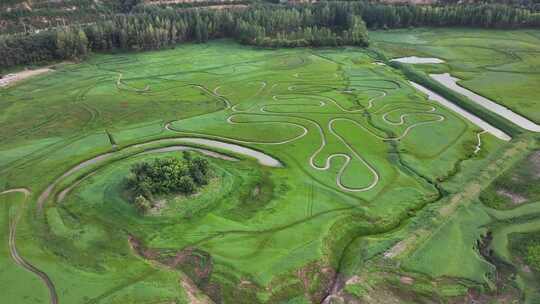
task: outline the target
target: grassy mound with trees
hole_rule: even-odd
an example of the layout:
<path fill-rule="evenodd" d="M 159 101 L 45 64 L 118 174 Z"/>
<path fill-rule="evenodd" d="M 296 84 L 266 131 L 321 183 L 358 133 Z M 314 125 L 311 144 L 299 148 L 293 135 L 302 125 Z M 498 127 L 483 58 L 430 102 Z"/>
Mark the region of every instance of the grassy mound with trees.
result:
<path fill-rule="evenodd" d="M 192 194 L 198 191 L 199 188 L 207 184 L 211 173 L 209 166 L 209 162 L 200 156 L 192 157 L 191 152 L 185 151 L 182 159 L 170 157 L 168 158 L 157 158 L 150 162 L 144 162 L 133 164 L 129 175 L 126 179 L 126 186 L 133 196 L 135 206 L 141 213 L 145 213 L 154 207 L 154 203 L 156 196 L 172 194 L 178 193 L 183 194 Z"/>

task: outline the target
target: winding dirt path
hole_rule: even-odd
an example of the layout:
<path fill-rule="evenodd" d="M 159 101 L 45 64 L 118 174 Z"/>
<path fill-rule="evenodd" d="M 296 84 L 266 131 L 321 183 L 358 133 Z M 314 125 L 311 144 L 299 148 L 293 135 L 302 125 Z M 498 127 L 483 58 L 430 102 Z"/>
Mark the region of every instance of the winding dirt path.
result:
<path fill-rule="evenodd" d="M 16 239 L 17 225 L 21 217 L 23 212 L 21 210 L 14 218 L 10 218 L 9 227 L 9 239 L 8 244 L 11 256 L 15 263 L 21 267 L 34 274 L 37 275 L 46 286 L 49 292 L 51 304 L 58 304 L 58 298 L 56 290 L 54 285 L 52 281 L 47 274 L 37 268 L 24 259 L 18 252 L 16 246 Z M 0 195 L 11 193 L 21 193 L 25 195 L 24 203 L 25 205 L 31 193 L 29 189 L 23 188 L 15 188 L 17 189 L 12 189 L 1 192 Z"/>
<path fill-rule="evenodd" d="M 449 101 L 445 98 L 421 85 L 411 81 L 410 82 L 411 85 L 421 92 L 427 95 L 430 100 L 433 100 L 441 104 L 447 108 L 457 113 L 474 124 L 498 138 L 505 141 L 510 141 L 511 137 L 507 134 L 499 129 L 473 114 L 465 110 L 453 103 Z"/>
<path fill-rule="evenodd" d="M 484 130 L 480 132 L 479 131 L 476 135 L 477 139 L 477 144 L 474 151 L 474 154 L 478 154 L 476 153 L 480 152 L 482 143 L 481 139 L 481 135 L 487 132 Z"/>
<path fill-rule="evenodd" d="M 189 137 L 180 137 L 182 138 L 160 139 L 130 146 L 118 151 L 105 153 L 85 161 L 73 167 L 57 178 L 41 193 L 37 201 L 37 208 L 40 213 L 45 204 L 56 187 L 62 180 L 89 166 L 102 162 L 111 158 L 116 154 L 127 149 L 139 148 L 160 143 L 169 143 L 174 144 L 168 147 L 158 148 L 140 152 L 134 154 L 131 156 L 182 150 L 191 150 L 199 152 L 212 157 L 230 161 L 235 161 L 237 159 L 221 153 L 206 149 L 188 146 L 182 144 L 193 144 L 226 150 L 235 153 L 257 159 L 261 165 L 272 167 L 281 167 L 282 165 L 280 161 L 262 152 L 245 147 L 233 144 L 209 139 Z M 57 197 L 57 202 L 62 202 L 69 192 L 81 182 L 79 180 L 59 193 Z"/>
<path fill-rule="evenodd" d="M 306 124 L 316 129 L 321 142 L 308 159 L 309 165 L 313 170 L 324 171 L 329 170 L 333 159 L 343 158 L 345 161 L 339 170 L 336 177 L 336 184 L 341 190 L 349 192 L 364 192 L 372 189 L 380 182 L 380 176 L 375 167 L 365 159 L 341 136 L 335 131 L 334 124 L 339 121 L 350 122 L 360 129 L 383 141 L 397 141 L 403 139 L 415 128 L 419 126 L 441 122 L 446 119 L 443 115 L 436 113 L 436 107 L 430 104 L 399 103 L 400 108 L 392 108 L 397 104 L 385 104 L 371 114 L 380 114 L 383 121 L 392 126 L 400 126 L 405 125 L 409 117 L 417 115 L 431 115 L 434 119 L 413 123 L 403 130 L 402 134 L 391 138 L 380 136 L 353 119 L 349 118 L 332 118 L 324 129 L 316 120 L 297 115 L 302 114 L 357 114 L 361 114 L 375 107 L 376 101 L 387 96 L 387 91 L 369 85 L 363 92 L 376 92 L 377 96 L 369 98 L 367 106 L 355 109 L 346 108 L 333 98 L 311 92 L 309 90 L 325 88 L 335 90 L 334 86 L 302 83 L 297 83 L 287 86 L 288 94 L 274 94 L 270 96 L 273 103 L 265 104 L 255 104 L 245 109 L 239 109 L 240 103 L 233 106 L 230 100 L 220 93 L 221 84 L 211 91 L 199 85 L 204 92 L 225 102 L 226 110 L 231 112 L 226 120 L 228 124 L 234 125 L 265 124 L 286 124 L 301 130 L 301 134 L 277 141 L 263 141 L 245 140 L 229 137 L 176 129 L 172 126 L 172 122 L 166 124 L 165 128 L 170 131 L 178 132 L 190 136 L 204 137 L 223 141 L 252 145 L 286 145 L 299 140 L 308 135 L 310 131 Z M 366 185 L 358 187 L 348 187 L 343 184 L 342 177 L 352 160 L 360 162 L 372 176 L 371 182 Z M 325 130 L 347 148 L 346 152 L 329 154 L 321 167 L 315 163 L 315 158 L 327 147 L 327 135 Z M 323 108 L 332 105 L 339 111 L 335 113 L 320 111 L 283 111 L 283 107 L 299 107 L 308 106 L 318 108 Z M 262 116 L 271 119 L 260 121 L 238 121 L 241 116 Z M 388 117 L 396 112 L 408 110 L 410 111 L 400 115 L 397 121 L 392 120 Z M 265 90 L 267 83 L 261 81 L 262 85 L 255 97 Z M 273 84 L 270 88 L 268 93 L 272 92 L 279 84 Z M 298 99 L 307 99 L 309 103 L 305 102 L 293 102 Z M 296 73 L 292 76 L 300 80 L 300 74 Z M 298 120 L 304 123 L 291 122 L 286 119 Z M 350 90 L 343 93 L 351 93 L 355 90 Z M 278 106 L 281 110 L 273 109 Z"/>

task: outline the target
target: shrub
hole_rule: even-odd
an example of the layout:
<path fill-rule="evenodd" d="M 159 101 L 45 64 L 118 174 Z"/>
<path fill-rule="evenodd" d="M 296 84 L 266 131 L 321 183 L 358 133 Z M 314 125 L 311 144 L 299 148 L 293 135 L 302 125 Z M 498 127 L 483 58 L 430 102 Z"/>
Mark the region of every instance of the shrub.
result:
<path fill-rule="evenodd" d="M 193 193 L 196 189 L 197 186 L 196 186 L 194 181 L 193 180 L 190 176 L 182 176 L 179 181 L 178 187 L 179 185 L 179 190 L 183 193 L 189 194 Z"/>
<path fill-rule="evenodd" d="M 151 204 L 144 196 L 140 195 L 135 198 L 134 204 L 138 211 L 143 214 L 147 212 L 151 209 L 152 205 Z"/>

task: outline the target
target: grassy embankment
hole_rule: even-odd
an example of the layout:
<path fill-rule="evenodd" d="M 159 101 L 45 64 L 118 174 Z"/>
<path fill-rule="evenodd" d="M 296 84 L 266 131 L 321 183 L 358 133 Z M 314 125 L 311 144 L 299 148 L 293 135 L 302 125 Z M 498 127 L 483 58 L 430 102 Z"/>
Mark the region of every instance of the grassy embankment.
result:
<path fill-rule="evenodd" d="M 333 282 L 335 270 L 343 270 L 343 252 L 356 252 L 351 244 L 363 237 L 383 238 L 383 242 L 361 243 L 372 256 L 388 248 L 396 238 L 392 235 L 441 195 L 440 184 L 460 172 L 460 166 L 480 168 L 503 143 L 485 134 L 481 153 L 473 155 L 478 129 L 443 107 L 429 101 L 409 86 L 405 78 L 388 67 L 376 65 L 367 53 L 360 49 L 320 50 L 258 50 L 225 42 L 215 42 L 204 45 L 187 45 L 166 51 L 121 55 L 96 55 L 81 64 L 63 66 L 49 75 L 29 80 L 0 92 L 0 104 L 4 109 L 0 122 L 4 131 L 0 139 L 2 188 L 28 187 L 32 192 L 29 208 L 20 224 L 21 235 L 34 235 L 33 240 L 18 239 L 20 253 L 52 277 L 62 301 L 121 303 L 174 300 L 182 302 L 188 297 L 178 284 L 178 277 L 190 276 L 202 291 L 229 304 L 240 299 L 250 303 L 287 301 L 292 299 L 318 301 Z M 144 147 L 128 147 L 136 143 L 181 136 L 205 137 L 240 144 L 268 153 L 284 163 L 284 168 L 266 168 L 249 161 L 236 162 L 212 161 L 221 175 L 220 182 L 193 199 L 173 198 L 161 216 L 139 217 L 122 196 L 121 182 L 131 162 L 152 156 L 135 156 L 139 151 L 173 144 L 158 142 Z M 195 247 L 200 258 L 193 256 L 172 268 L 158 267 L 134 253 L 127 244 L 130 234 L 156 253 L 161 261 Z M 40 212 L 35 203 L 47 185 L 80 162 L 110 151 L 114 155 L 59 181 Z M 76 183 L 63 202 L 56 203 L 57 193 Z"/>

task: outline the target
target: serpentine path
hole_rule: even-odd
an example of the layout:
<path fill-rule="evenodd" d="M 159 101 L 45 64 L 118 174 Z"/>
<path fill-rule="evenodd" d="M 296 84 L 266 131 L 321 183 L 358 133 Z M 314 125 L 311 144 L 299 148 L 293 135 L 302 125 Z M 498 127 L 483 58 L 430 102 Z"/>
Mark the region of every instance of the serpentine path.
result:
<path fill-rule="evenodd" d="M 429 99 L 436 101 L 443 105 L 449 109 L 459 114 L 485 131 L 489 133 L 502 140 L 507 141 L 511 140 L 510 136 L 501 130 L 497 128 L 473 114 L 465 110 L 436 93 L 414 82 L 410 82 L 416 89 L 428 95 Z"/>
<path fill-rule="evenodd" d="M 125 148 L 139 148 L 147 145 L 168 142 L 180 142 L 210 147 L 236 153 L 257 159 L 260 164 L 272 167 L 282 166 L 278 160 L 264 153 L 238 144 L 251 145 L 286 145 L 304 138 L 310 131 L 309 126 L 316 129 L 321 143 L 310 155 L 308 161 L 311 168 L 318 171 L 325 171 L 331 169 L 332 160 L 342 158 L 344 162 L 336 175 L 336 184 L 341 190 L 351 192 L 362 192 L 372 190 L 379 182 L 381 177 L 376 168 L 342 136 L 336 130 L 335 123 L 346 122 L 382 141 L 395 141 L 403 139 L 416 127 L 445 121 L 444 115 L 436 113 L 436 107 L 428 103 L 392 103 L 383 105 L 376 110 L 370 111 L 376 107 L 378 101 L 387 96 L 387 90 L 396 89 L 395 82 L 387 81 L 394 86 L 381 86 L 367 85 L 362 91 L 368 93 L 375 93 L 376 96 L 369 98 L 365 107 L 356 108 L 346 108 L 333 98 L 318 94 L 312 90 L 326 89 L 338 90 L 329 84 L 320 85 L 303 82 L 288 84 L 286 94 L 271 94 L 272 103 L 256 104 L 240 110 L 241 103 L 235 104 L 228 99 L 228 94 L 219 92 L 223 86 L 217 86 L 212 90 L 198 84 L 189 85 L 222 102 L 229 114 L 225 122 L 232 125 L 258 124 L 258 125 L 279 123 L 300 130 L 300 134 L 278 141 L 253 141 L 176 129 L 172 126 L 172 122 L 166 123 L 165 130 L 180 132 L 187 137 L 157 140 Z M 376 133 L 353 118 L 335 117 L 330 119 L 325 127 L 315 120 L 302 116 L 302 114 L 355 114 L 362 115 L 367 113 L 380 115 L 383 122 L 391 126 L 404 126 L 409 118 L 416 115 L 432 116 L 432 119 L 416 122 L 408 126 L 399 134 L 392 137 L 382 136 Z M 116 152 L 108 152 L 100 155 L 76 165 L 54 181 L 39 196 L 37 204 L 39 211 L 60 181 L 89 166 L 110 159 Z M 366 168 L 371 177 L 370 182 L 365 185 L 354 187 L 346 186 L 342 180 L 342 176 L 352 161 L 356 161 Z M 328 155 L 321 166 L 314 161 L 329 143 L 324 129 L 346 148 L 345 152 Z M 259 88 L 253 97 L 257 97 L 266 89 L 270 93 L 282 84 L 277 83 L 268 88 L 268 83 L 264 81 L 254 82 L 247 85 L 260 84 Z M 331 106 L 339 111 L 334 113 L 325 111 L 284 111 L 288 107 L 314 107 L 318 109 L 326 109 Z M 266 121 L 246 122 L 238 121 L 241 116 L 255 116 L 273 118 Z M 64 198 L 79 183 L 77 182 L 60 192 L 56 201 L 61 202 Z M 227 158 L 219 153 L 203 149 L 196 149 L 212 157 Z M 159 151 L 167 151 L 196 148 L 178 145 L 173 147 L 163 148 Z M 508 140 L 505 134 L 496 129 L 490 133 L 500 138 Z M 409 111 L 400 114 L 397 120 L 391 120 L 390 115 L 405 110 Z M 286 103 L 300 98 L 307 99 L 310 102 Z M 425 93 L 427 89 L 411 83 L 416 88 Z M 358 88 L 340 91 L 345 94 L 351 93 Z M 300 74 L 294 74 L 298 82 L 301 78 Z M 375 79 L 367 81 L 384 82 L 385 80 Z M 121 83 L 121 73 L 116 83 Z M 295 122 L 282 120 L 292 118 Z M 428 92 L 431 100 L 434 93 Z M 276 122 L 276 118 L 282 119 Z"/>
<path fill-rule="evenodd" d="M 224 102 L 225 110 L 230 112 L 225 122 L 232 125 L 253 124 L 273 124 L 278 123 L 300 129 L 301 133 L 292 137 L 277 141 L 244 140 L 230 137 L 201 133 L 188 130 L 177 129 L 171 125 L 175 122 L 170 122 L 165 125 L 166 130 L 183 133 L 183 135 L 210 138 L 223 141 L 251 145 L 286 145 L 299 140 L 308 135 L 310 131 L 306 126 L 310 126 L 317 130 L 320 140 L 320 144 L 313 152 L 308 160 L 310 168 L 320 171 L 330 170 L 332 160 L 340 158 L 344 159 L 344 163 L 338 171 L 336 178 L 336 184 L 341 190 L 349 192 L 362 192 L 372 190 L 380 182 L 380 175 L 374 166 L 366 159 L 335 130 L 335 122 L 347 122 L 352 124 L 382 141 L 395 141 L 403 139 L 415 128 L 419 126 L 441 122 L 446 119 L 443 115 L 436 113 L 436 107 L 428 103 L 398 103 L 386 104 L 370 114 L 380 114 L 384 123 L 393 126 L 399 126 L 404 125 L 409 117 L 420 114 L 434 117 L 425 121 L 416 122 L 405 128 L 401 134 L 394 137 L 385 137 L 375 133 L 354 119 L 339 117 L 330 119 L 325 129 L 347 148 L 346 153 L 335 153 L 327 156 L 323 166 L 316 164 L 315 159 L 327 145 L 327 138 L 324 128 L 315 120 L 300 115 L 305 114 L 363 114 L 375 107 L 377 101 L 387 96 L 387 92 L 383 89 L 367 87 L 364 92 L 377 93 L 375 97 L 369 98 L 367 106 L 356 109 L 350 109 L 343 107 L 335 98 L 309 92 L 309 89 L 318 89 L 325 88 L 335 90 L 331 85 L 320 85 L 304 83 L 295 83 L 287 86 L 288 94 L 272 94 L 271 99 L 274 103 L 255 104 L 245 109 L 240 109 L 241 103 L 234 105 L 228 98 L 229 94 L 220 94 L 222 86 L 218 86 L 212 91 L 200 85 L 193 85 L 209 95 Z M 371 176 L 371 181 L 366 185 L 359 187 L 348 187 L 342 181 L 342 175 L 353 160 L 357 161 L 365 167 Z M 309 107 L 320 109 L 332 106 L 338 110 L 334 113 L 323 111 L 283 111 L 288 107 Z M 237 121 L 241 116 L 262 117 L 272 118 L 266 121 L 246 122 Z M 397 121 L 390 120 L 389 115 L 407 108 L 411 108 L 410 112 L 402 113 Z M 309 99 L 311 103 L 282 103 L 299 99 L 300 98 Z M 254 97 L 258 96 L 267 87 L 267 82 L 261 82 L 261 86 Z M 279 120 L 275 118 L 293 119 L 302 123 Z M 281 84 L 273 84 L 269 90 L 269 94 Z M 388 108 L 396 105 L 405 107 L 392 109 Z M 295 73 L 294 78 L 300 79 L 300 75 Z M 341 93 L 352 93 L 354 90 L 348 90 Z"/>
<path fill-rule="evenodd" d="M 8 244 L 10 252 L 11 257 L 17 265 L 25 269 L 38 276 L 40 279 L 46 286 L 49 292 L 50 302 L 52 304 L 58 304 L 58 298 L 55 287 L 52 281 L 48 276 L 48 275 L 31 264 L 22 257 L 20 255 L 17 250 L 16 245 L 16 239 L 17 225 L 23 212 L 18 212 L 16 216 L 9 221 L 9 239 Z M 0 191 L 0 195 L 11 193 L 21 193 L 25 196 L 23 205 L 24 203 L 25 205 L 30 195 L 30 190 L 23 188 L 18 188 L 16 189 L 12 189 L 1 192 Z"/>
<path fill-rule="evenodd" d="M 398 83 L 382 79 L 368 79 L 366 84 L 356 84 L 346 89 L 334 87 L 330 84 L 314 84 L 308 79 L 301 83 L 303 74 L 298 73 L 293 76 L 299 82 L 283 84 L 279 82 L 270 85 L 265 81 L 251 82 L 246 85 L 256 84 L 260 86 L 253 98 L 259 97 L 263 92 L 269 93 L 268 103 L 255 104 L 246 107 L 241 103 L 235 103 L 230 100 L 230 95 L 222 91 L 222 86 L 217 86 L 211 90 L 202 85 L 192 83 L 188 85 L 222 102 L 227 115 L 223 123 L 241 126 L 282 124 L 300 132 L 287 132 L 293 134 L 287 138 L 273 141 L 253 140 L 245 140 L 178 129 L 173 126 L 174 121 L 166 123 L 164 129 L 180 133 L 183 137 L 154 140 L 126 147 L 117 151 L 104 153 L 75 165 L 50 183 L 37 199 L 37 209 L 41 212 L 52 195 L 56 195 L 56 203 L 62 202 L 66 196 L 86 178 L 94 174 L 92 172 L 75 181 L 63 189 L 57 189 L 60 183 L 89 167 L 102 165 L 108 161 L 145 154 L 187 150 L 194 150 L 209 156 L 235 162 L 239 159 L 215 151 L 225 151 L 255 159 L 262 165 L 275 168 L 284 166 L 279 160 L 262 152 L 242 145 L 259 145 L 284 146 L 302 140 L 312 132 L 318 139 L 307 160 L 310 168 L 317 171 L 326 171 L 331 169 L 333 160 L 342 159 L 343 163 L 337 171 L 335 182 L 339 189 L 346 192 L 361 192 L 370 191 L 379 184 L 381 177 L 375 165 L 371 162 L 339 132 L 336 125 L 346 123 L 382 142 L 398 141 L 407 137 L 414 128 L 444 122 L 447 118 L 437 111 L 437 107 L 432 102 L 394 102 L 380 105 L 380 101 L 388 96 L 388 91 L 400 88 Z M 9 248 L 12 258 L 19 265 L 40 277 L 49 290 L 51 304 L 58 304 L 58 299 L 54 285 L 47 275 L 20 257 L 15 246 L 16 229 L 20 214 L 10 222 Z M 365 106 L 345 107 L 336 99 L 320 94 L 325 91 L 332 91 L 344 94 L 350 94 L 359 91 L 370 95 Z M 365 168 L 370 181 L 354 187 L 343 183 L 343 175 L 352 162 L 356 162 Z M 391 127 L 402 127 L 398 133 L 375 132 L 375 126 L 367 127 L 360 118 L 364 116 L 378 116 L 381 122 Z M 343 146 L 343 150 L 326 156 L 320 164 L 315 160 L 331 142 L 331 139 Z M 149 86 L 139 89 L 131 87 L 122 80 L 122 74 L 119 73 L 116 83 L 118 89 L 139 92 L 149 91 Z M 492 127 L 483 125 L 484 129 L 501 139 L 510 140 L 507 135 Z M 331 116 L 323 123 L 304 114 Z M 27 198 L 31 192 L 25 189 L 13 189 L 0 193 L 23 192 Z M 241 117 L 263 117 L 264 121 L 242 121 Z M 475 153 L 480 149 L 481 141 L 479 132 L 477 149 Z M 272 93 L 278 88 L 283 88 L 284 93 Z M 409 120 L 419 115 L 423 118 L 419 121 Z M 415 84 L 411 83 L 417 89 L 426 93 Z M 376 82 L 385 84 L 377 87 Z M 349 78 L 361 77 L 353 75 Z"/>

